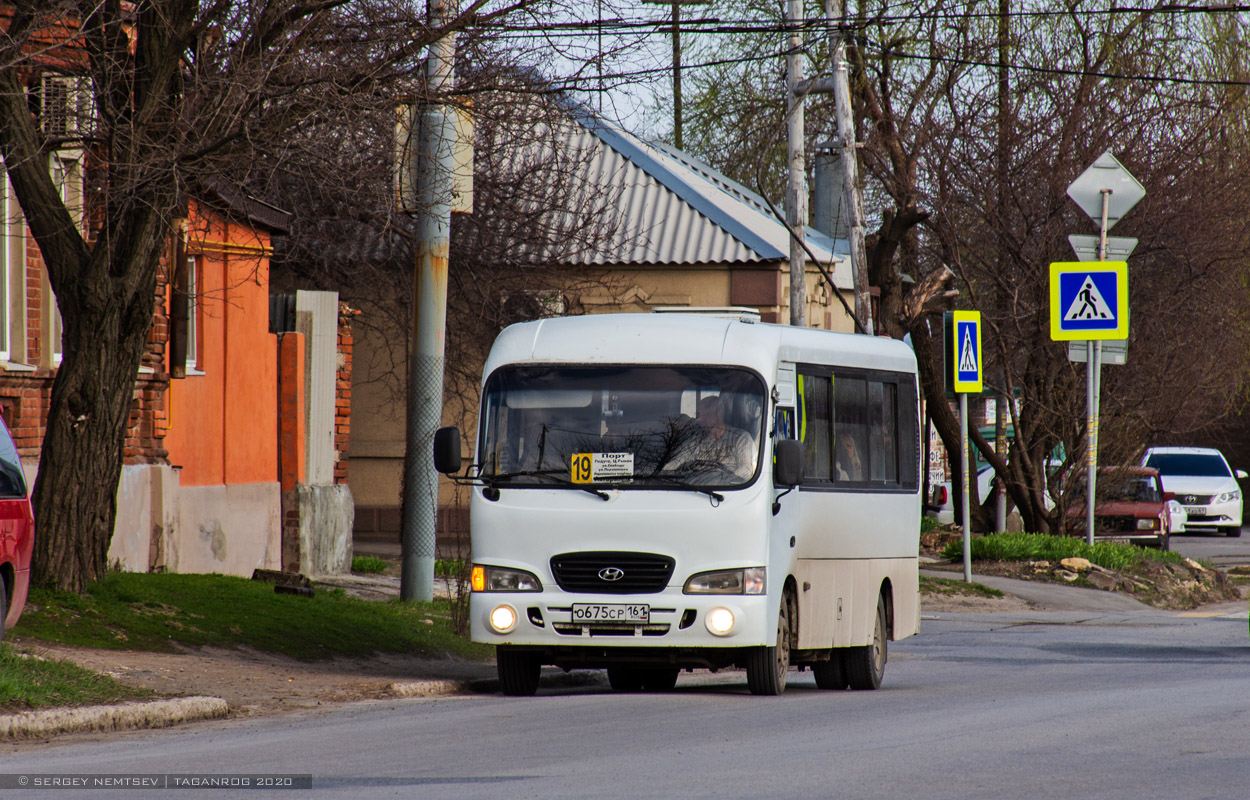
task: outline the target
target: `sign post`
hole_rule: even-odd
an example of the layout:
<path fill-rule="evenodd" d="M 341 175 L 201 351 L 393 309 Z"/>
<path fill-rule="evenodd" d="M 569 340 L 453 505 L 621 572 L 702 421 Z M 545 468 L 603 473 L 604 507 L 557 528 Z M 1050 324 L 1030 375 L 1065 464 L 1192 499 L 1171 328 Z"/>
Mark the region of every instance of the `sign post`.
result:
<path fill-rule="evenodd" d="M 1126 258 L 1136 244 L 1136 240 L 1122 239 L 1110 240 L 1107 231 L 1145 196 L 1145 189 L 1107 150 L 1069 186 L 1066 193 L 1101 227 L 1097 243 L 1097 269 L 1086 267 L 1084 273 L 1065 263 L 1051 264 L 1051 336 L 1056 341 L 1087 340 L 1087 457 L 1086 536 L 1088 544 L 1093 545 L 1094 539 L 1101 347 L 1102 340 L 1126 340 L 1128 335 L 1128 307 L 1127 262 L 1107 262 L 1109 245 L 1114 243 Z M 1081 236 L 1070 240 L 1079 257 L 1084 258 Z"/>
<path fill-rule="evenodd" d="M 983 362 L 980 311 L 952 311 L 945 314 L 944 327 L 946 334 L 946 372 L 948 388 L 959 396 L 961 442 L 962 528 L 964 580 L 971 583 L 970 508 L 970 467 L 968 433 L 968 410 L 967 397 L 969 393 L 981 393 L 983 389 Z"/>

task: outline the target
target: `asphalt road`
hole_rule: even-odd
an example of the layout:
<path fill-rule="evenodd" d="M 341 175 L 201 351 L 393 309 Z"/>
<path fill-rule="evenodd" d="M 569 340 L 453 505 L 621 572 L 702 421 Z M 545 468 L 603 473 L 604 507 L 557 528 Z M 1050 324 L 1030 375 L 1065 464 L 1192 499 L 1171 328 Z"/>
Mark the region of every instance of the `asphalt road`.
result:
<path fill-rule="evenodd" d="M 619 695 L 602 688 L 544 689 L 534 698 L 488 696 L 359 704 L 315 715 L 208 723 L 176 729 L 8 748 L 0 757 L 0 794 L 7 796 L 159 797 L 165 791 L 11 792 L 18 776 L 210 774 L 258 772 L 312 775 L 312 791 L 288 792 L 284 797 L 655 798 L 1040 798 L 1245 797 L 1250 783 L 1250 652 L 1244 603 L 1186 613 L 1155 611 L 1046 611 L 1004 615 L 927 615 L 920 635 L 893 645 L 884 687 L 878 692 L 825 692 L 816 690 L 809 673 L 793 674 L 790 690 L 777 699 L 750 696 L 741 673 L 683 675 L 674 693 Z M 199 791 L 195 796 L 257 797 L 256 790 Z"/>
<path fill-rule="evenodd" d="M 1205 533 L 1187 533 L 1170 537 L 1172 549 L 1192 558 L 1206 560 L 1215 566 L 1226 569 L 1231 566 L 1250 565 L 1250 533 L 1244 528 L 1240 538 L 1230 538 L 1221 534 Z"/>

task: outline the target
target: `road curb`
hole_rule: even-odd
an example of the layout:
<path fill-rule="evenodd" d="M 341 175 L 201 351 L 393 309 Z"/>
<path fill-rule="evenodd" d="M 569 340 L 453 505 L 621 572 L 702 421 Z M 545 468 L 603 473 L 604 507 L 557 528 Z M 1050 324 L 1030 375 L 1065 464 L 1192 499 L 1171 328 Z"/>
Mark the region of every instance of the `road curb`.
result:
<path fill-rule="evenodd" d="M 41 738 L 61 734 L 165 727 L 191 721 L 226 717 L 229 709 L 227 702 L 223 698 L 199 696 L 125 704 L 53 709 L 0 716 L 0 739 L 18 739 Z"/>

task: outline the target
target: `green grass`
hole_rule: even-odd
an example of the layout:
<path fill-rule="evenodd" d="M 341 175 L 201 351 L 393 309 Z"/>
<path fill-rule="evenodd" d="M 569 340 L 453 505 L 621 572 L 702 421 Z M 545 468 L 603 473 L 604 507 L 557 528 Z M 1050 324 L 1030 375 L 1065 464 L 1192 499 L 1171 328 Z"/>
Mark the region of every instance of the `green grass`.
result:
<path fill-rule="evenodd" d="M 920 533 L 922 535 L 928 533 L 939 526 L 936 518 L 925 516 L 921 516 Z"/>
<path fill-rule="evenodd" d="M 919 587 L 922 594 L 949 596 L 964 595 L 976 597 L 995 598 L 1001 598 L 1005 594 L 1001 591 L 978 583 L 959 580 L 936 578 L 921 576 L 919 580 Z"/>
<path fill-rule="evenodd" d="M 372 556 L 354 556 L 352 560 L 351 571 L 357 573 L 379 573 L 385 571 L 391 564 L 384 559 Z"/>
<path fill-rule="evenodd" d="M 1132 566 L 1144 560 L 1156 560 L 1171 563 L 1182 563 L 1183 557 L 1176 552 L 1152 550 L 1136 546 L 1106 542 L 1097 542 L 1091 547 L 1083 538 L 1029 533 L 996 533 L 971 538 L 971 561 L 1057 561 L 1070 557 L 1082 557 L 1105 569 L 1121 569 Z M 962 541 L 953 541 L 944 548 L 942 556 L 952 560 L 963 560 Z"/>
<path fill-rule="evenodd" d="M 44 708 L 114 703 L 119 701 L 148 699 L 159 696 L 154 692 L 121 684 L 109 677 L 83 668 L 69 662 L 40 659 L 17 651 L 7 644 L 0 647 L 0 711 L 10 713 Z"/>
<path fill-rule="evenodd" d="M 222 575 L 116 573 L 90 586 L 84 596 L 32 588 L 26 610 L 13 633 L 16 637 L 90 647 L 165 651 L 204 646 L 228 647 L 240 645 L 306 660 L 394 651 L 434 656 L 449 654 L 472 659 L 485 658 L 493 651 L 489 646 L 470 643 L 454 633 L 451 604 L 445 601 L 409 604 L 398 601 L 368 601 L 348 596 L 340 589 L 317 588 L 315 598 L 275 593 L 271 584 Z"/>

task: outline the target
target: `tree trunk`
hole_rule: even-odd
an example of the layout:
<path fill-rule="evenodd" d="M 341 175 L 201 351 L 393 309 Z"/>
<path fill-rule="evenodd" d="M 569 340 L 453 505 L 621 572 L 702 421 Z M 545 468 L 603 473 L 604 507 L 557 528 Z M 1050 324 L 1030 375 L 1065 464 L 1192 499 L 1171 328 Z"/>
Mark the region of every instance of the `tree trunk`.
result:
<path fill-rule="evenodd" d="M 36 584 L 81 593 L 89 582 L 102 578 L 108 569 L 107 556 L 116 518 L 118 486 L 130 422 L 134 384 L 152 319 L 156 269 L 150 269 L 145 284 L 125 300 L 106 290 L 102 295 L 116 297 L 113 303 L 86 303 L 75 316 L 64 313 L 64 357 L 53 384 L 39 470 L 32 497 L 38 531 L 32 563 L 32 579 Z"/>

